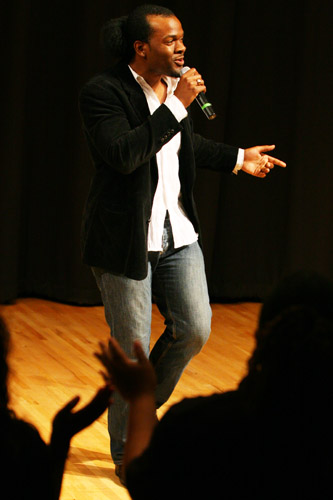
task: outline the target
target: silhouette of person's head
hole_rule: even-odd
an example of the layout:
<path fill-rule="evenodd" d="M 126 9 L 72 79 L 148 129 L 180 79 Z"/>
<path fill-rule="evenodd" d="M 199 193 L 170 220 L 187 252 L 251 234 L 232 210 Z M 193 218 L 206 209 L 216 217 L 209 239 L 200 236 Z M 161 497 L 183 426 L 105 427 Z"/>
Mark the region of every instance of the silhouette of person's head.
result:
<path fill-rule="evenodd" d="M 240 386 L 251 390 L 266 407 L 277 408 L 278 413 L 287 412 L 293 415 L 318 415 L 329 410 L 330 400 L 327 396 L 327 388 L 332 386 L 333 377 L 333 284 L 322 276 L 307 272 L 300 272 L 290 276 L 281 282 L 264 303 L 259 318 L 256 334 L 256 346 L 249 362 L 249 373 Z"/>
<path fill-rule="evenodd" d="M 3 319 L 0 316 L 0 409 L 6 409 L 8 405 L 8 400 L 9 400 L 7 387 L 8 369 L 7 357 L 9 346 L 9 332 L 5 323 Z"/>

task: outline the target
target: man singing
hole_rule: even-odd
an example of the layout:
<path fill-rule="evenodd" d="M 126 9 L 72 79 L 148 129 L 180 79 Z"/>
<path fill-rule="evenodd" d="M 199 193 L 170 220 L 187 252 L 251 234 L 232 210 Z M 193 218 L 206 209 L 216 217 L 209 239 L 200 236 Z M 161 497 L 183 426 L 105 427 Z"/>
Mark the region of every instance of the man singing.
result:
<path fill-rule="evenodd" d="M 83 260 L 92 267 L 103 301 L 106 319 L 115 338 L 127 354 L 131 355 L 133 341 L 139 339 L 155 370 L 157 378 L 156 401 L 157 408 L 167 401 L 188 362 L 201 350 L 210 333 L 211 313 L 200 241 L 200 229 L 193 194 L 196 167 L 208 168 L 230 174 L 242 170 L 251 175 L 264 178 L 275 164 L 285 168 L 285 163 L 265 154 L 275 146 L 258 146 L 243 150 L 206 139 L 195 133 L 187 109 L 199 93 L 207 91 L 203 78 L 194 67 L 181 76 L 186 48 L 181 23 L 169 9 L 154 5 L 142 5 L 125 17 L 109 21 L 102 32 L 106 48 L 121 61 L 116 66 L 91 79 L 80 92 L 80 107 L 87 141 L 96 170 L 85 209 L 83 225 Z M 117 394 L 109 412 L 109 430 L 111 438 L 111 454 L 120 478 L 126 432 L 127 406 Z M 165 319 L 165 329 L 150 353 L 151 316 L 152 298 Z"/>

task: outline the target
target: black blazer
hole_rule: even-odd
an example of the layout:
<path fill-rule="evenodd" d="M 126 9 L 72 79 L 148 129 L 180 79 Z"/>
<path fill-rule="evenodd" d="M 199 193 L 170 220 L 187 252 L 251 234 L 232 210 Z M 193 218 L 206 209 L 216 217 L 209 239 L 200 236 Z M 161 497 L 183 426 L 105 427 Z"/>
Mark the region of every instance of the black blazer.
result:
<path fill-rule="evenodd" d="M 156 153 L 176 134 L 181 130 L 181 146 L 179 154 L 179 171 L 183 206 L 196 231 L 200 234 L 199 222 L 193 196 L 196 167 L 205 167 L 230 173 L 235 166 L 238 149 L 206 139 L 193 133 L 191 120 L 187 117 L 179 123 L 166 105 L 162 104 L 151 116 L 145 95 L 126 64 L 120 64 L 115 68 L 96 76 L 85 85 L 80 94 L 80 109 L 89 148 L 96 170 L 91 186 L 84 213 L 82 232 L 82 249 L 84 263 L 103 268 L 113 273 L 127 276 L 136 280 L 144 279 L 147 274 L 147 234 L 153 199 L 158 179 Z"/>

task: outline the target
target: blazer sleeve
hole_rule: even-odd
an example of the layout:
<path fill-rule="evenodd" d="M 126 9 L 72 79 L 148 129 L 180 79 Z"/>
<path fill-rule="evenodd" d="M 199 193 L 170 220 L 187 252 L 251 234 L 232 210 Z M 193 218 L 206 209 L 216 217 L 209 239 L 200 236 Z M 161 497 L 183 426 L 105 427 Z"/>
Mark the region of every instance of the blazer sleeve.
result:
<path fill-rule="evenodd" d="M 220 171 L 227 173 L 231 173 L 233 170 L 236 164 L 238 152 L 238 148 L 236 147 L 213 141 L 214 140 L 207 139 L 198 134 L 193 133 L 192 137 L 196 166 L 200 168 L 205 168 L 213 170 Z"/>
<path fill-rule="evenodd" d="M 163 103 L 151 116 L 147 110 L 147 117 L 140 116 L 126 93 L 122 90 L 120 86 L 106 80 L 100 80 L 87 84 L 82 90 L 79 97 L 79 104 L 85 132 L 95 164 L 106 164 L 122 174 L 130 174 L 142 165 L 146 163 L 176 134 L 182 130 L 182 126 L 168 108 Z M 146 99 L 142 92 L 140 99 Z"/>

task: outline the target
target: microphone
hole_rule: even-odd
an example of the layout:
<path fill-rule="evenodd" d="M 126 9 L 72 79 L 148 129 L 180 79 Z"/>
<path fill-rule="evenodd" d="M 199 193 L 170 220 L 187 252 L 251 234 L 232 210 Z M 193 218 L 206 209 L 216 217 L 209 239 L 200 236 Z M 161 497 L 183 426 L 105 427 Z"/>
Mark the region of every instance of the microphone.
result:
<path fill-rule="evenodd" d="M 208 100 L 205 93 L 201 92 L 197 95 L 196 100 L 207 118 L 210 120 L 216 118 L 216 114 L 211 103 Z M 191 69 L 187 66 L 186 66 L 181 69 L 180 74 L 181 76 Z"/>

